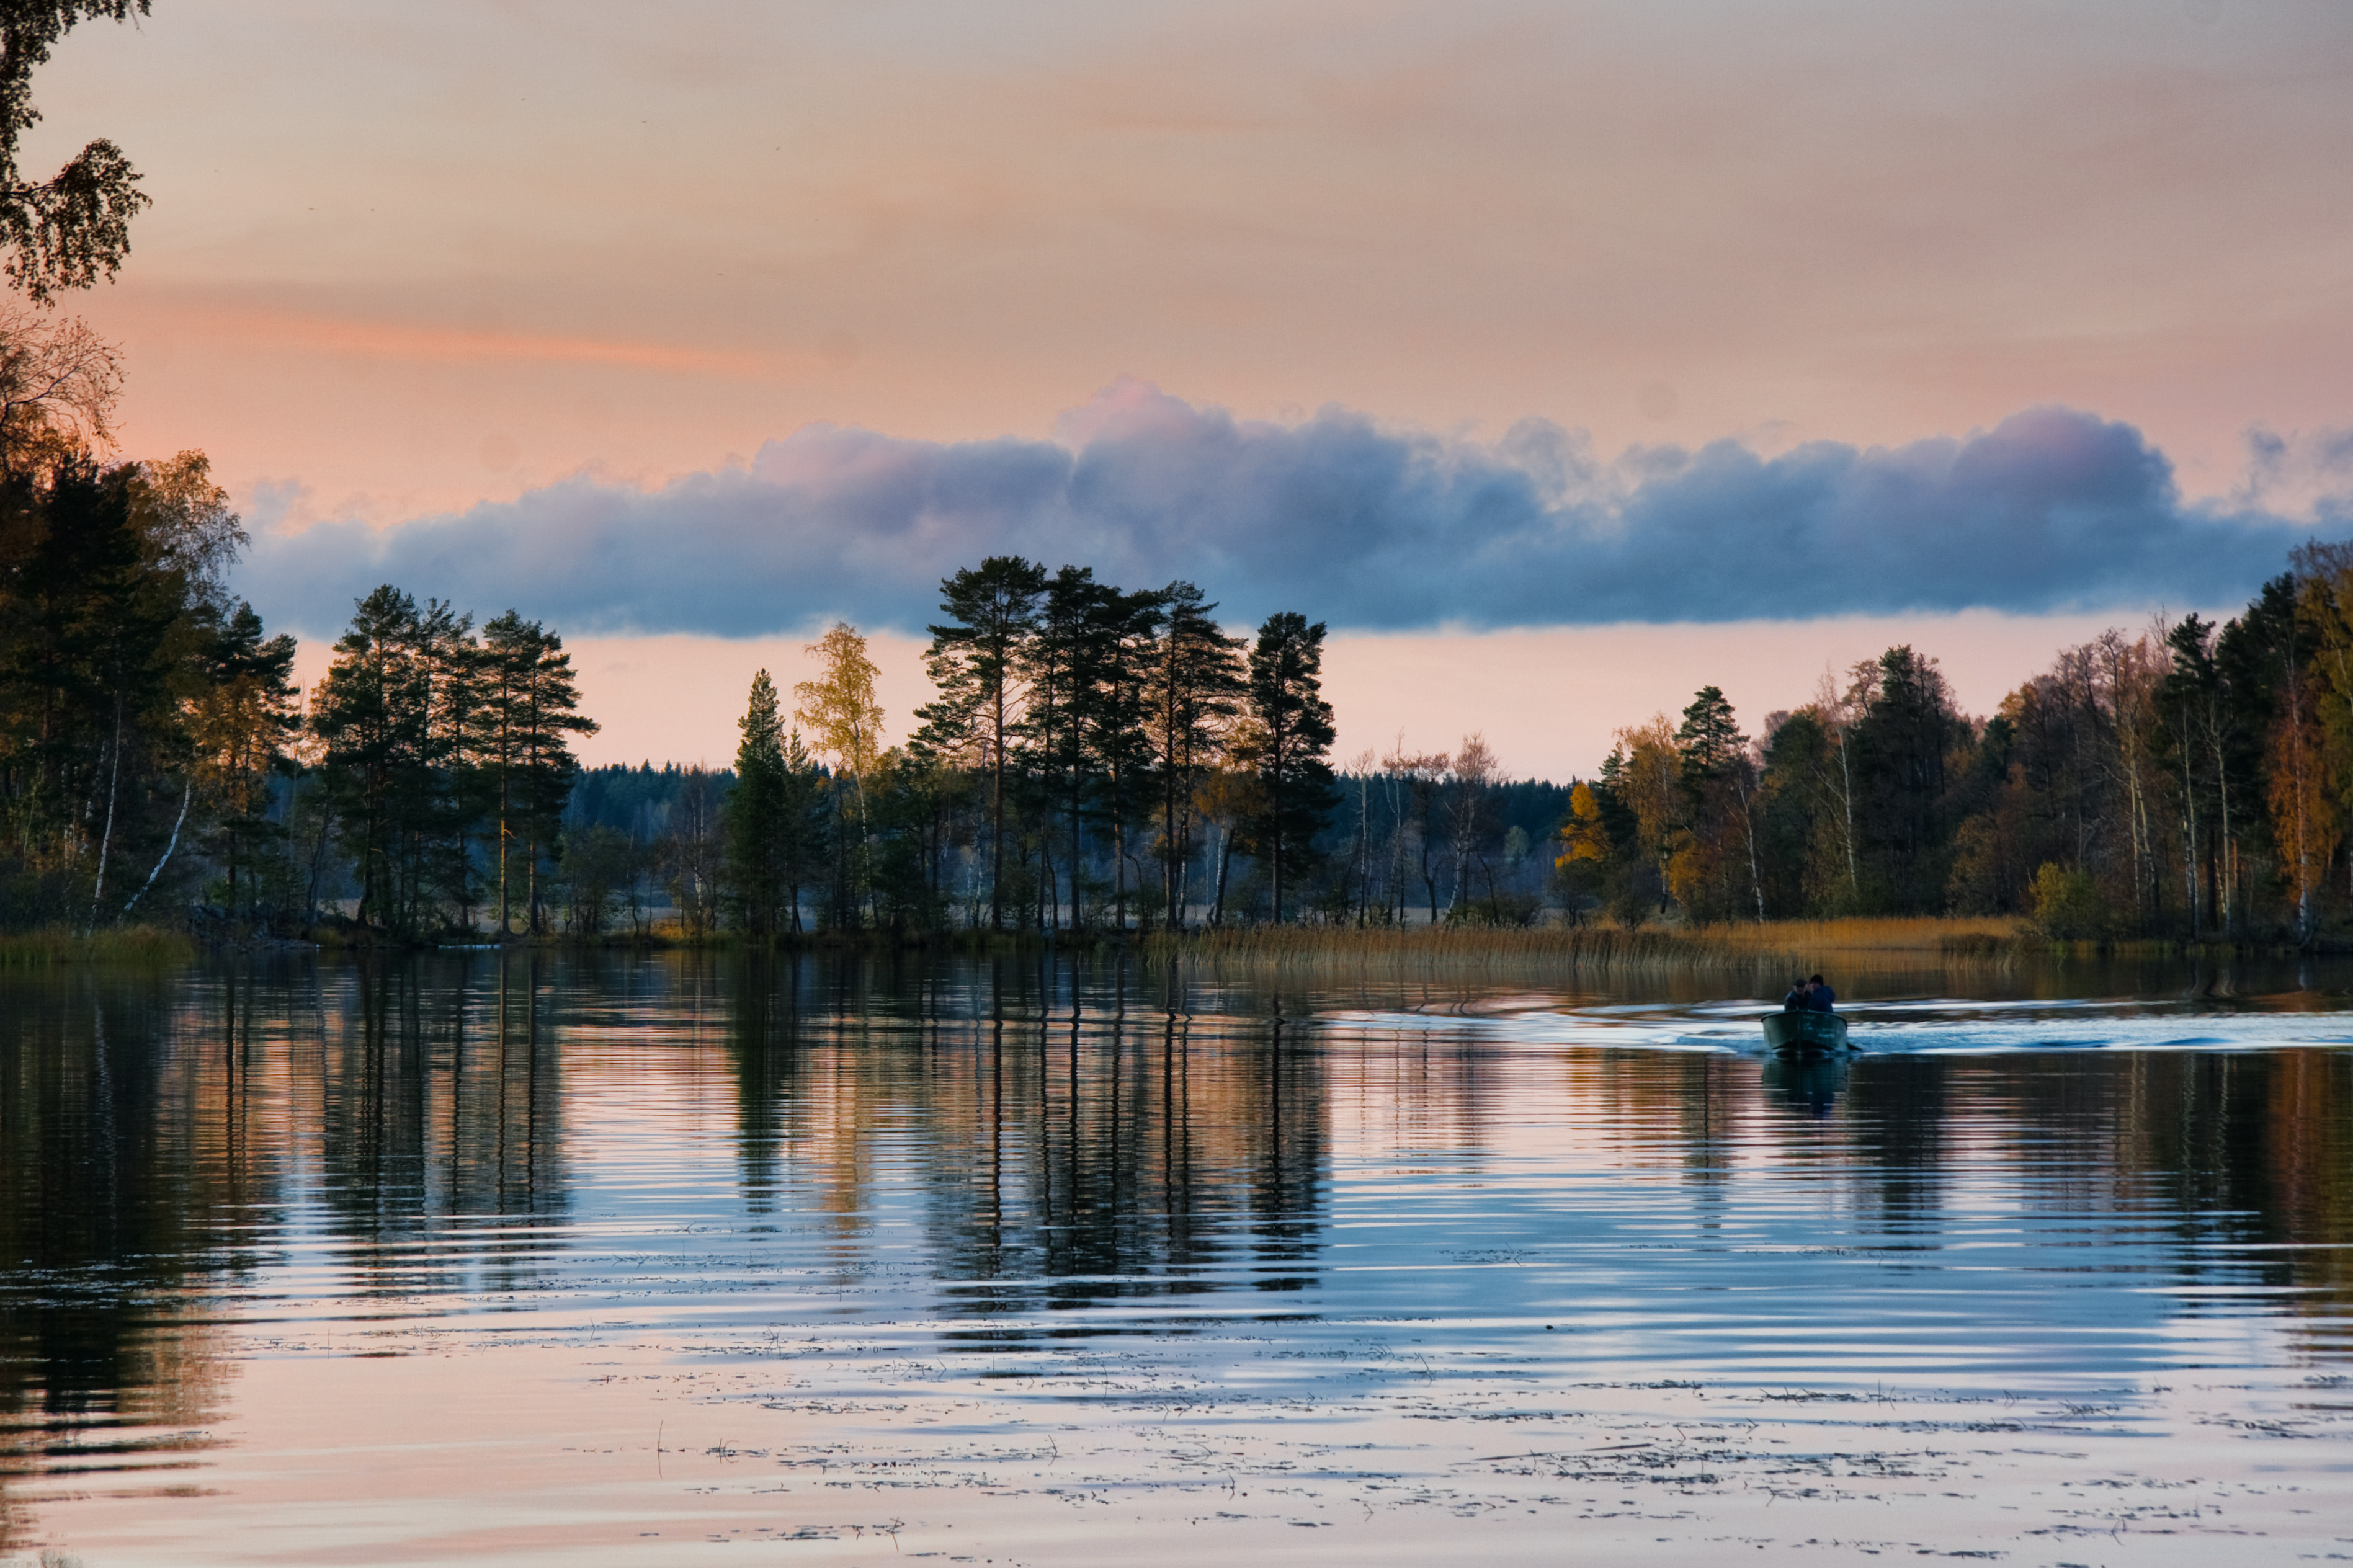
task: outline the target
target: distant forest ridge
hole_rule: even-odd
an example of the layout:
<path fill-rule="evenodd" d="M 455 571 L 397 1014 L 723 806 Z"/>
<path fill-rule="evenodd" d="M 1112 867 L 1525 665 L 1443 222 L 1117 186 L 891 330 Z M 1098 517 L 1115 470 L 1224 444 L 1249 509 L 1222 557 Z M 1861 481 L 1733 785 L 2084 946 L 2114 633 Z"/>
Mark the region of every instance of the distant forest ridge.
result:
<path fill-rule="evenodd" d="M 580 770 L 565 813 L 566 828 L 607 827 L 640 843 L 653 843 L 669 831 L 672 813 L 691 767 L 672 763 L 658 765 L 649 763 L 585 766 Z M 1567 812 L 1573 784 L 1532 779 L 1488 785 L 1498 843 L 1518 829 L 1529 845 L 1542 847 L 1555 835 Z M 1359 784 L 1379 787 L 1402 777 L 1377 771 L 1363 774 L 1343 770 L 1335 775 L 1345 798 L 1332 810 L 1333 824 L 1340 826 L 1355 809 Z M 705 769 L 715 799 L 723 803 L 736 783 L 733 769 Z M 831 773 L 818 763 L 818 772 L 828 778 Z"/>

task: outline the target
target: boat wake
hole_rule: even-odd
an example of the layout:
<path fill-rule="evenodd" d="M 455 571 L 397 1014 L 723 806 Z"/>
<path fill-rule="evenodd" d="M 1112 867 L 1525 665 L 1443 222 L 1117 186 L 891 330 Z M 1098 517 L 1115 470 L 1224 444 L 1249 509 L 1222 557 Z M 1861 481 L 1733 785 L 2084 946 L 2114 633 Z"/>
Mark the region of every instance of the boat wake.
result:
<path fill-rule="evenodd" d="M 2077 1050 L 2222 1051 L 2353 1047 L 2353 1010 L 2299 1010 L 2272 1003 L 2125 1000 L 1997 1002 L 1925 998 L 1842 1005 L 1854 1054 L 1987 1054 Z M 1501 1045 L 1589 1047 L 1768 1055 L 1759 1020 L 1773 1009 L 1752 1000 L 1683 1005 L 1645 1004 L 1595 1005 L 1529 1005 L 1475 1013 L 1359 1010 L 1324 1015 L 1323 1029 L 1350 1036 L 1439 1033 Z"/>

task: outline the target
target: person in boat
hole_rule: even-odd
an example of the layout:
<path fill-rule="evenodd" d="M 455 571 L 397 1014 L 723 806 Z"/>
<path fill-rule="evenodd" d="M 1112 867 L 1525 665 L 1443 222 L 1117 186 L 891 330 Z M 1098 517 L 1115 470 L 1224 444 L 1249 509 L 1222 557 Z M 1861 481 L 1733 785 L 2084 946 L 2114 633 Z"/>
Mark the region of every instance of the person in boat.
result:
<path fill-rule="evenodd" d="M 1835 1012 L 1835 994 L 1820 973 L 1811 976 L 1806 984 L 1805 1010 L 1824 1013 Z"/>
<path fill-rule="evenodd" d="M 1809 1005 L 1810 989 L 1808 982 L 1801 978 L 1793 981 L 1781 1004 L 1785 1012 L 1805 1011 Z"/>

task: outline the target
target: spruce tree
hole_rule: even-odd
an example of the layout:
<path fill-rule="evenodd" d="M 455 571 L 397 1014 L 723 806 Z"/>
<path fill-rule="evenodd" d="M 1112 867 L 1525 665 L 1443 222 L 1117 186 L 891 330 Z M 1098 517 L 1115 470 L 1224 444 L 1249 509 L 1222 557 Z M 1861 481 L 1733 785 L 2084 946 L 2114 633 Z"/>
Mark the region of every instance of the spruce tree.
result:
<path fill-rule="evenodd" d="M 737 927 L 751 938 L 770 938 L 777 931 L 784 869 L 787 775 L 777 690 L 765 668 L 754 674 L 744 715 L 739 721 L 740 741 L 735 763 L 736 782 L 723 806 L 726 881 Z"/>
<path fill-rule="evenodd" d="M 830 810 L 824 773 L 797 728 L 788 732 L 784 742 L 778 812 L 778 869 L 781 875 L 785 914 L 794 933 L 803 931 L 800 910 L 802 890 L 815 881 L 828 852 Z"/>

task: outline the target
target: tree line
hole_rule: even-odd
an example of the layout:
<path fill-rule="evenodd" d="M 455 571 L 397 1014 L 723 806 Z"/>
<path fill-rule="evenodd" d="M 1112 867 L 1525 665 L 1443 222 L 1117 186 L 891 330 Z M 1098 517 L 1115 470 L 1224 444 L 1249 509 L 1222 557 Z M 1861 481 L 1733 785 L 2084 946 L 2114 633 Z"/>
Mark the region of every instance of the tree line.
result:
<path fill-rule="evenodd" d="M 290 732 L 293 639 L 265 636 L 260 618 L 227 591 L 227 574 L 246 536 L 200 452 L 164 460 L 106 462 L 121 379 L 119 352 L 77 321 L 0 304 L 0 924 L 90 926 L 178 905 L 194 856 L 220 863 L 232 881 L 251 872 L 251 847 L 270 810 L 270 780 Z"/>
<path fill-rule="evenodd" d="M 1626 923 L 1956 913 L 2026 915 L 2055 936 L 2309 941 L 2353 910 L 2353 544 L 2310 544 L 2239 614 L 2218 626 L 2194 615 L 2066 649 L 1982 720 L 1961 713 L 1934 658 L 1902 646 L 1832 677 L 1747 736 L 1720 688 L 1620 733 L 1597 776 L 1562 787 L 1511 779 L 1475 733 L 1450 754 L 1364 753 L 1336 771 L 1320 670 L 1324 627 L 1282 612 L 1245 638 L 1224 632 L 1195 584 L 1132 591 L 1007 555 L 948 576 L 926 658 L 936 693 L 904 744 L 888 745 L 865 638 L 839 625 L 811 647 L 817 672 L 786 694 L 762 671 L 749 691 L 733 770 L 667 769 L 623 811 L 617 775 L 585 782 L 570 743 L 593 731 L 559 636 L 512 610 L 486 622 L 385 584 L 362 601 L 308 698 L 292 682 L 294 646 L 225 588 L 243 535 L 200 455 L 107 465 L 91 455 L 111 405 L 111 352 L 50 322 L 17 323 L 16 397 L 0 396 L 0 923 L 90 927 L 194 907 L 202 918 L 293 931 L 329 912 L 392 937 L 677 927 L 760 940 L 827 930 L 1166 928 L 1264 919 L 1382 923 L 1535 920 L 1546 903 Z"/>
<path fill-rule="evenodd" d="M 828 929 L 1135 929 L 1262 919 L 1387 922 L 1534 919 L 1545 901 L 1624 922 L 1952 912 L 2024 915 L 2062 936 L 2311 941 L 2353 908 L 2353 543 L 2305 545 L 2240 614 L 2216 625 L 2192 615 L 2069 648 L 1982 720 L 1961 713 L 1935 659 L 1905 646 L 1836 675 L 1746 735 L 1719 688 L 1704 688 L 1680 715 L 1622 730 L 1597 776 L 1567 788 L 1510 779 L 1477 734 L 1448 754 L 1366 753 L 1335 771 L 1332 713 L 1320 687 L 1324 626 L 1286 611 L 1237 637 L 1195 584 L 1124 590 L 1079 567 L 995 556 L 944 578 L 926 660 L 935 690 L 904 744 L 888 745 L 864 637 L 841 625 L 813 645 L 818 672 L 786 695 L 763 671 L 748 696 L 733 771 L 679 770 L 657 834 L 584 816 L 572 742 L 593 731 L 559 636 L 512 610 L 485 621 L 387 584 L 361 601 L 315 690 L 296 690 L 292 638 L 272 635 L 227 585 L 245 535 L 202 454 L 111 462 L 119 354 L 77 321 L 0 304 L 0 925 L 92 927 L 195 907 L 201 918 L 293 931 L 332 910 L 383 934 L 649 928 L 661 909 L 693 936 L 729 927 L 756 940 Z"/>
<path fill-rule="evenodd" d="M 475 630 L 470 617 L 385 585 L 360 602 L 326 675 L 305 703 L 293 679 L 294 639 L 266 636 L 259 616 L 220 586 L 242 534 L 199 456 L 103 468 L 76 450 L 12 467 L 0 489 L 0 796 L 10 827 L 0 858 L 0 925 L 92 927 L 188 910 L 264 929 L 304 930 L 350 889 L 358 924 L 406 937 L 478 928 L 544 930 L 549 911 L 543 879 L 563 852 L 561 824 L 577 768 L 567 738 L 596 729 L 583 715 L 561 638 L 511 611 Z"/>
<path fill-rule="evenodd" d="M 994 931 L 1181 925 L 1228 919 L 1237 856 L 1263 872 L 1268 912 L 1282 920 L 1322 864 L 1321 836 L 1337 795 L 1329 757 L 1335 729 L 1320 688 L 1324 626 L 1292 611 L 1269 616 L 1251 640 L 1225 633 L 1195 584 L 1129 591 L 1097 580 L 1092 569 L 996 556 L 946 577 L 925 663 L 936 692 L 904 746 L 886 747 L 863 637 L 841 625 L 813 647 L 820 673 L 795 687 L 791 715 L 765 670 L 753 681 L 723 817 L 724 901 L 731 921 L 754 937 L 802 930 L 806 920 L 903 930 L 961 926 Z"/>
<path fill-rule="evenodd" d="M 46 181 L 18 168 L 34 72 L 78 24 L 143 16 L 148 0 L 41 0 L 12 6 L 0 61 L 0 268 L 16 294 L 0 313 L 0 926 L 100 925 L 191 905 L 233 921 L 299 926 L 348 898 L 356 921 L 378 931 L 596 930 L 617 903 L 641 922 L 662 890 L 690 931 L 790 932 L 812 917 L 836 926 L 1034 928 L 1272 920 L 1530 919 L 1541 895 L 1623 921 L 1954 912 L 2028 915 L 2054 935 L 2311 940 L 2353 908 L 2353 542 L 2307 544 L 2241 614 L 2218 626 L 2193 616 L 2072 647 L 1981 720 L 1960 713 L 1934 659 L 1904 646 L 1852 668 L 1746 736 L 1719 688 L 1620 734 L 1596 779 L 1574 782 L 1541 850 L 1525 816 L 1552 786 L 1511 783 L 1476 734 L 1451 754 L 1366 754 L 1337 776 L 1319 674 L 1324 627 L 1284 611 L 1246 640 L 1225 634 L 1193 584 L 1135 591 L 1004 555 L 946 578 L 927 660 L 938 693 L 905 746 L 886 747 L 863 638 L 839 626 L 816 646 L 822 671 L 785 702 L 764 671 L 753 683 L 733 773 L 684 770 L 656 842 L 578 816 L 571 739 L 590 731 L 559 637 L 512 610 L 485 623 L 386 584 L 363 601 L 308 701 L 293 684 L 294 647 L 227 588 L 244 534 L 202 453 L 111 462 L 121 355 L 81 323 L 30 309 L 117 274 L 146 195 L 119 147 L 95 140 Z"/>
<path fill-rule="evenodd" d="M 1573 912 L 1608 912 L 1625 924 L 1672 914 L 1695 921 L 1853 915 L 2000 914 L 2030 917 L 2054 937 L 2307 942 L 2353 910 L 2353 544 L 2310 543 L 2237 615 L 2217 624 L 2193 614 L 2068 648 L 1982 719 L 1962 714 L 1936 660 L 1905 646 L 1823 679 L 1809 702 L 1765 716 L 1758 737 L 1745 736 L 1720 689 L 1704 687 L 1681 714 L 1621 730 L 1598 777 L 1575 784 L 1556 847 L 1556 889 Z"/>
<path fill-rule="evenodd" d="M 295 639 L 273 635 L 227 584 L 247 535 L 199 451 L 164 460 L 106 461 L 121 382 L 119 352 L 75 320 L 0 304 L 0 926 L 92 928 L 196 907 L 237 922 L 298 930 L 353 887 L 361 924 L 402 936 L 473 927 L 475 911 L 494 909 L 499 929 L 545 929 L 543 875 L 561 856 L 561 822 L 576 768 L 567 739 L 589 731 L 559 637 L 511 611 L 475 629 L 470 616 L 385 585 L 361 602 L 325 678 L 305 702 L 294 681 Z"/>

